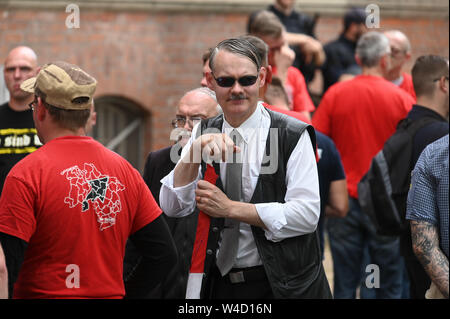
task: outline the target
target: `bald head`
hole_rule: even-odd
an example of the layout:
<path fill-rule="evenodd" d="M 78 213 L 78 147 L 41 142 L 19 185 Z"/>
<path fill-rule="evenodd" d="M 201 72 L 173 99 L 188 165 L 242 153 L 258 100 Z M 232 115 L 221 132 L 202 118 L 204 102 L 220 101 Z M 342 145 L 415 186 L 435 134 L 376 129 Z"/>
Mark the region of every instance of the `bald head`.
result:
<path fill-rule="evenodd" d="M 27 108 L 27 102 L 32 99 L 32 95 L 21 90 L 20 88 L 20 84 L 27 79 L 36 76 L 38 68 L 37 61 L 37 55 L 31 48 L 24 46 L 19 46 L 10 51 L 4 62 L 4 76 L 6 85 L 10 95 L 10 106 L 14 109 L 19 110 Z"/>
<path fill-rule="evenodd" d="M 215 97 L 215 93 L 209 89 L 204 87 L 192 90 L 188 92 L 181 98 L 178 106 L 177 115 L 193 118 L 197 117 L 203 119 L 213 117 L 218 115 L 218 105 Z"/>
<path fill-rule="evenodd" d="M 18 46 L 10 51 L 5 61 L 5 65 L 6 64 L 10 61 L 15 59 L 20 58 L 26 59 L 36 67 L 37 67 L 37 56 L 35 52 L 30 48 L 26 46 Z"/>
<path fill-rule="evenodd" d="M 411 51 L 411 45 L 409 40 L 406 35 L 402 32 L 398 30 L 389 30 L 384 32 L 385 36 L 389 39 L 392 48 L 393 43 L 395 47 L 395 48 L 401 50 L 406 53 L 410 53 Z"/>
<path fill-rule="evenodd" d="M 177 128 L 181 129 L 180 140 L 181 145 L 184 146 L 186 143 L 194 126 L 196 121 L 216 116 L 222 111 L 216 100 L 214 92 L 207 88 L 201 87 L 185 93 L 179 102 L 176 114 L 177 122 Z"/>
<path fill-rule="evenodd" d="M 390 30 L 383 33 L 388 38 L 390 46 L 391 52 L 391 67 L 384 76 L 388 81 L 393 81 L 400 78 L 402 70 L 404 66 L 408 61 L 411 57 L 411 46 L 409 40 L 406 35 L 402 32 L 398 30 Z"/>

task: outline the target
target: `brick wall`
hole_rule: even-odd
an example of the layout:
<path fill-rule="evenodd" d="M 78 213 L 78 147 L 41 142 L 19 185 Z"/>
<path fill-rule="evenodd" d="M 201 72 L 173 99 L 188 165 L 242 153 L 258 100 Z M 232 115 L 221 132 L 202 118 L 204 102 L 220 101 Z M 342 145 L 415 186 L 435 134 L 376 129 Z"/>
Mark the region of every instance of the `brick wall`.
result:
<path fill-rule="evenodd" d="M 174 114 L 177 101 L 184 92 L 199 85 L 201 74 L 201 54 L 207 48 L 214 45 L 222 39 L 244 33 L 247 14 L 233 13 L 189 13 L 145 11 L 110 11 L 95 9 L 81 10 L 80 29 L 69 29 L 65 27 L 65 20 L 68 15 L 63 8 L 44 9 L 34 8 L 4 9 L 0 9 L 0 59 L 4 59 L 9 50 L 18 45 L 25 44 L 36 50 L 41 64 L 53 60 L 64 60 L 79 65 L 97 78 L 100 83 L 95 96 L 116 95 L 125 97 L 135 102 L 148 112 L 144 150 L 144 156 L 149 151 L 169 145 L 170 121 Z M 411 39 L 414 54 L 411 64 L 418 55 L 432 53 L 448 56 L 448 16 L 443 18 L 381 18 L 381 25 L 383 29 L 395 28 L 404 31 Z M 341 19 L 336 17 L 322 17 L 317 25 L 316 32 L 319 40 L 326 42 L 336 37 L 341 29 Z"/>

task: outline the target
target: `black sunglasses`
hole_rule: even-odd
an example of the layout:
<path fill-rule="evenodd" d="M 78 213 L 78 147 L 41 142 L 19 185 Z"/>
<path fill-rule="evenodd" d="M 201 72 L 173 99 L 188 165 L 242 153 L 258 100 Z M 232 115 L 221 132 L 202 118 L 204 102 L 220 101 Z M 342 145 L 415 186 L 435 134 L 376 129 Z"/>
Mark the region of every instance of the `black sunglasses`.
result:
<path fill-rule="evenodd" d="M 232 87 L 236 81 L 242 86 L 250 86 L 256 83 L 258 76 L 254 76 L 250 75 L 240 77 L 240 78 L 236 79 L 232 77 L 221 77 L 217 78 L 211 73 L 213 76 L 215 80 L 220 87 Z"/>

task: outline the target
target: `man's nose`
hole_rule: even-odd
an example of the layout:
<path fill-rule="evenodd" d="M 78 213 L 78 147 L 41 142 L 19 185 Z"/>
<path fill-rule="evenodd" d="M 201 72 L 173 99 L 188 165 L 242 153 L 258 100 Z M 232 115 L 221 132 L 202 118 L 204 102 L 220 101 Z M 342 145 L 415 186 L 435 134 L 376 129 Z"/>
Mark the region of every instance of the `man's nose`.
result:
<path fill-rule="evenodd" d="M 231 89 L 232 92 L 235 93 L 243 92 L 243 88 L 240 83 L 236 80 Z"/>
<path fill-rule="evenodd" d="M 185 129 L 189 131 L 192 131 L 191 122 L 189 119 L 186 119 L 186 121 L 183 127 Z"/>
<path fill-rule="evenodd" d="M 18 79 L 19 78 L 21 77 L 21 72 L 20 68 L 15 68 L 14 71 L 14 78 Z"/>

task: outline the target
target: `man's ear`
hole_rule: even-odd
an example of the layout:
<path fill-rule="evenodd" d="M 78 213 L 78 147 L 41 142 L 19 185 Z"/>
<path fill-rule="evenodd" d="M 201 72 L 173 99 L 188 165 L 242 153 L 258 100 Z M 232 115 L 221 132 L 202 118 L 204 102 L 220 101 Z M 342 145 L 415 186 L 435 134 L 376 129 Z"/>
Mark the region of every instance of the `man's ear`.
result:
<path fill-rule="evenodd" d="M 207 87 L 210 89 L 214 91 L 214 84 L 213 82 L 215 81 L 213 77 L 212 72 L 208 72 L 206 73 Z"/>
<path fill-rule="evenodd" d="M 444 93 L 448 93 L 449 90 L 448 81 L 446 78 L 447 77 L 442 76 L 440 79 L 439 83 L 439 87 Z"/>
<path fill-rule="evenodd" d="M 411 57 L 412 56 L 411 52 L 406 52 L 405 55 L 405 60 L 408 61 Z"/>
<path fill-rule="evenodd" d="M 380 65 L 383 71 L 384 72 L 388 72 L 392 66 L 391 63 L 392 63 L 391 61 L 390 54 L 384 54 L 380 59 Z"/>
<path fill-rule="evenodd" d="M 268 84 L 270 84 L 272 81 L 273 74 L 272 70 L 272 66 L 268 65 L 266 68 L 267 72 L 266 73 L 266 81 L 264 81 Z"/>
<path fill-rule="evenodd" d="M 263 87 L 266 82 L 267 76 L 267 69 L 265 67 L 261 67 L 260 70 L 259 75 L 260 83 L 260 87 Z"/>
<path fill-rule="evenodd" d="M 46 118 L 47 114 L 47 110 L 41 98 L 39 96 L 37 99 L 38 106 L 36 110 L 34 111 L 38 113 L 36 115 L 39 121 L 43 121 Z"/>

